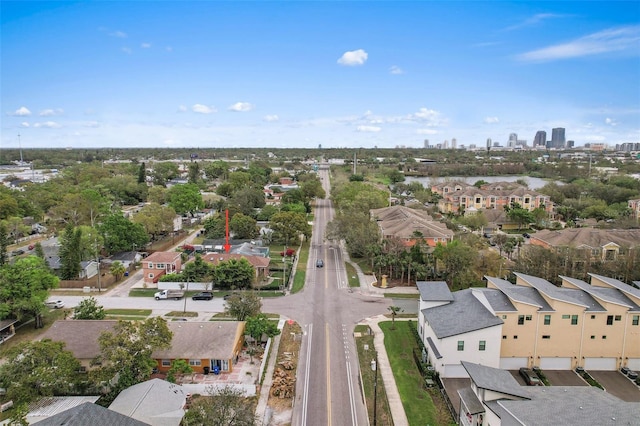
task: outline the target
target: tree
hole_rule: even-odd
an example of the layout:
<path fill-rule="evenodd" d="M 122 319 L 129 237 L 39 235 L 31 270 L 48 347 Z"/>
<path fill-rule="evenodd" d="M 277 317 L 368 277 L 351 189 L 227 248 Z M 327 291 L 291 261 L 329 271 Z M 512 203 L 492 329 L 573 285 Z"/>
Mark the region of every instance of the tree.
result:
<path fill-rule="evenodd" d="M 166 380 L 171 383 L 175 383 L 176 379 L 176 375 L 189 374 L 193 372 L 192 368 L 186 360 L 182 359 L 177 359 L 173 361 L 170 369 L 168 370 Z"/>
<path fill-rule="evenodd" d="M 260 298 L 255 292 L 237 292 L 232 294 L 226 303 L 225 312 L 239 321 L 244 321 L 249 317 L 258 315 L 261 311 L 262 305 Z"/>
<path fill-rule="evenodd" d="M 30 256 L 18 259 L 14 263 L 4 265 L 0 270 L 0 320 L 8 318 L 15 318 L 22 322 L 34 316 L 35 320 L 35 328 L 42 328 L 42 322 L 41 315 L 45 308 L 44 303 L 49 294 L 49 290 L 57 287 L 59 279 L 51 273 L 44 260 L 35 256 Z"/>
<path fill-rule="evenodd" d="M 528 210 L 523 208 L 517 203 L 512 203 L 511 207 L 505 208 L 506 214 L 509 219 L 517 223 L 520 230 L 524 224 L 527 226 L 531 223 L 535 223 L 535 218 L 532 212 Z"/>
<path fill-rule="evenodd" d="M 110 268 L 110 272 L 116 279 L 118 281 L 123 277 L 126 271 L 126 269 L 124 265 L 119 261 L 114 261 L 116 262 L 113 262 Z"/>
<path fill-rule="evenodd" d="M 229 166 L 226 162 L 218 160 L 207 164 L 204 168 L 204 172 L 208 179 L 212 180 L 221 177 L 225 180 L 228 175 L 229 171 Z"/>
<path fill-rule="evenodd" d="M 236 206 L 237 210 L 248 216 L 254 216 L 256 209 L 259 209 L 266 205 L 263 190 L 256 188 L 247 187 L 235 190 L 229 201 L 230 204 Z"/>
<path fill-rule="evenodd" d="M 137 182 L 140 183 L 146 183 L 146 167 L 145 162 L 141 162 L 138 169 L 138 177 Z"/>
<path fill-rule="evenodd" d="M 194 184 L 190 183 L 189 184 L 177 185 L 172 186 L 168 191 L 167 198 L 169 206 L 173 208 L 177 214 L 184 214 L 188 213 L 192 215 L 197 211 L 204 208 L 204 202 L 198 186 Z"/>
<path fill-rule="evenodd" d="M 294 212 L 280 212 L 273 215 L 269 223 L 270 228 L 273 230 L 273 240 L 282 242 L 287 246 L 294 242 L 299 243 L 299 236 L 302 235 L 308 239 L 311 235 L 311 227 L 307 221 L 305 215 Z"/>
<path fill-rule="evenodd" d="M 165 186 L 167 181 L 173 179 L 179 175 L 179 168 L 177 164 L 173 162 L 167 161 L 169 162 L 158 162 L 153 165 L 152 177 L 154 185 Z"/>
<path fill-rule="evenodd" d="M 274 337 L 280 334 L 280 331 L 277 326 L 277 322 L 270 320 L 264 314 L 260 313 L 256 315 L 251 316 L 246 319 L 245 333 L 253 338 L 256 342 L 260 340 L 263 334 L 270 338 Z"/>
<path fill-rule="evenodd" d="M 492 240 L 496 245 L 499 249 L 499 253 L 501 257 L 502 256 L 502 252 L 504 248 L 506 243 L 509 241 L 509 237 L 505 234 L 503 233 L 499 233 L 494 236 L 493 236 Z"/>
<path fill-rule="evenodd" d="M 476 252 L 467 245 L 457 240 L 455 240 L 445 245 L 438 243 L 435 248 L 433 253 L 434 257 L 444 265 L 447 283 L 451 286 L 461 283 L 461 279 L 475 261 Z"/>
<path fill-rule="evenodd" d="M 99 227 L 99 230 L 103 236 L 104 240 L 104 248 L 109 253 L 115 253 L 121 251 L 130 251 L 134 246 L 139 247 L 144 247 L 149 240 L 149 238 L 142 225 L 132 222 L 119 213 L 115 213 L 107 217 Z"/>
<path fill-rule="evenodd" d="M 213 284 L 220 288 L 231 289 L 243 289 L 251 287 L 252 284 L 255 278 L 255 270 L 245 257 L 240 259 L 230 259 L 219 263 L 213 267 L 212 276 L 213 274 Z"/>
<path fill-rule="evenodd" d="M 7 249 L 9 245 L 9 241 L 6 226 L 2 223 L 0 223 L 0 267 L 6 263 L 7 259 Z"/>
<path fill-rule="evenodd" d="M 395 329 L 395 318 L 399 313 L 404 311 L 401 307 L 397 306 L 389 306 L 388 309 L 389 310 L 392 317 L 392 325 L 391 329 Z"/>
<path fill-rule="evenodd" d="M 213 396 L 211 397 L 200 397 L 194 401 L 182 420 L 182 425 L 187 426 L 257 426 L 258 422 L 255 416 L 255 409 L 254 404 L 249 403 L 242 390 L 229 386 L 215 389 L 210 385 L 205 392 Z"/>
<path fill-rule="evenodd" d="M 4 363 L 0 367 L 0 387 L 6 389 L 8 400 L 13 400 L 15 404 L 28 403 L 42 396 L 65 395 L 76 391 L 76 385 L 78 381 L 78 372 L 81 366 L 79 361 L 75 358 L 71 352 L 64 349 L 64 343 L 46 340 L 23 342 L 7 350 Z"/>
<path fill-rule="evenodd" d="M 60 248 L 59 252 L 60 256 L 60 275 L 63 280 L 73 280 L 78 279 L 81 268 L 80 262 L 81 262 L 80 244 L 81 238 L 81 230 L 75 228 L 72 223 L 68 223 L 64 231 L 60 240 Z"/>
<path fill-rule="evenodd" d="M 196 254 L 194 261 L 185 264 L 183 270 L 182 275 L 184 279 L 189 282 L 194 282 L 203 281 L 205 278 L 210 276 L 212 272 L 212 268 L 211 265 L 203 260 L 201 254 Z"/>
<path fill-rule="evenodd" d="M 199 163 L 194 161 L 195 162 L 190 162 L 188 166 L 188 182 L 192 184 L 197 184 L 200 180 L 201 170 L 200 172 L 200 167 Z"/>
<path fill-rule="evenodd" d="M 249 216 L 247 216 L 241 213 L 236 213 L 230 221 L 229 226 L 230 230 L 234 233 L 234 238 L 241 239 L 253 239 L 258 237 L 260 232 L 256 220 Z"/>
<path fill-rule="evenodd" d="M 219 214 L 209 217 L 204 221 L 203 226 L 205 230 L 205 237 L 215 239 L 224 238 L 226 233 L 226 220 L 224 216 Z"/>
<path fill-rule="evenodd" d="M 99 378 L 104 381 L 112 382 L 115 378 L 116 382 L 111 391 L 111 395 L 117 395 L 121 390 L 148 379 L 157 363 L 152 357 L 152 353 L 157 350 L 171 347 L 172 333 L 169 329 L 165 320 L 161 317 L 153 317 L 142 321 L 118 321 L 113 330 L 104 332 L 98 337 L 101 353 L 95 361 L 103 363 L 97 373 Z"/>
<path fill-rule="evenodd" d="M 155 240 L 160 235 L 165 235 L 173 231 L 174 227 L 174 220 L 176 217 L 176 213 L 173 208 L 152 202 L 146 205 L 132 218 L 132 222 L 142 225 L 147 233 Z"/>
<path fill-rule="evenodd" d="M 74 309 L 74 314 L 73 318 L 77 320 L 101 320 L 105 318 L 106 314 L 102 306 L 98 304 L 97 300 L 93 297 L 82 299 L 79 303 Z"/>

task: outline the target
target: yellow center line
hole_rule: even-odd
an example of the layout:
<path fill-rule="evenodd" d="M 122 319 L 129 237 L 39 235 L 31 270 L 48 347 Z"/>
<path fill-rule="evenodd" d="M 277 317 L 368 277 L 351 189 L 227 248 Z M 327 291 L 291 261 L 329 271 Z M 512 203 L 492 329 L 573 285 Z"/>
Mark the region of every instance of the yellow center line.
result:
<path fill-rule="evenodd" d="M 327 422 L 328 426 L 331 426 L 332 422 L 331 409 L 331 384 L 330 377 L 331 365 L 330 361 L 329 338 L 329 325 L 327 322 L 325 325 L 326 357 L 326 368 L 325 368 L 327 376 L 327 412 L 328 420 Z"/>

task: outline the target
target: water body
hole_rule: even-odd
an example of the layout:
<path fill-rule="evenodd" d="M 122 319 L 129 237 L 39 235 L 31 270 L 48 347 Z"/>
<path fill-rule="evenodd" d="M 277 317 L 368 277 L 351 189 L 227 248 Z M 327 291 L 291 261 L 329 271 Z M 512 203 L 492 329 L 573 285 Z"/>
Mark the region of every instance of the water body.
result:
<path fill-rule="evenodd" d="M 430 177 L 406 177 L 405 183 L 408 183 L 416 181 L 421 183 L 425 188 L 429 188 L 434 184 L 441 183 L 447 181 L 462 181 L 472 185 L 479 180 L 483 180 L 490 183 L 501 182 L 515 182 L 520 179 L 524 180 L 527 184 L 529 189 L 535 190 L 544 186 L 553 180 L 547 180 L 535 177 L 516 175 L 506 175 L 502 176 L 458 176 L 438 177 L 434 178 Z M 561 182 L 557 182 L 558 184 L 562 184 Z"/>

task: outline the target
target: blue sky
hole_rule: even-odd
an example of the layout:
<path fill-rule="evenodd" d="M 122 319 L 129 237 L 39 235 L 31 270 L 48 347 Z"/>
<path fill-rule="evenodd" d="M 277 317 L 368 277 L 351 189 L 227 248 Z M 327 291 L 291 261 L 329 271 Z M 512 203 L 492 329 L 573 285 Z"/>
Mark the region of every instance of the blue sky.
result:
<path fill-rule="evenodd" d="M 485 145 L 487 137 L 504 144 L 513 131 L 531 144 L 536 131 L 565 127 L 567 138 L 579 145 L 596 142 L 611 144 L 640 141 L 640 3 L 635 1 L 609 2 L 482 2 L 442 1 L 277 2 L 159 1 L 45 2 L 1 1 L 0 107 L 2 147 L 268 147 L 421 147 L 425 138 L 433 144 L 456 138 L 458 145 Z"/>

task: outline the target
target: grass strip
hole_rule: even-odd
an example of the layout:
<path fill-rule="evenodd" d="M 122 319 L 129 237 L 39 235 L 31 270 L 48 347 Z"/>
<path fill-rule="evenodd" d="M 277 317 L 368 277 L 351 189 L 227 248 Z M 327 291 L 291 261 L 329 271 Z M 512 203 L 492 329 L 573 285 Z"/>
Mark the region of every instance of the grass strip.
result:
<path fill-rule="evenodd" d="M 151 315 L 152 309 L 107 309 L 103 312 L 108 315 L 124 315 L 143 316 L 147 316 Z"/>

